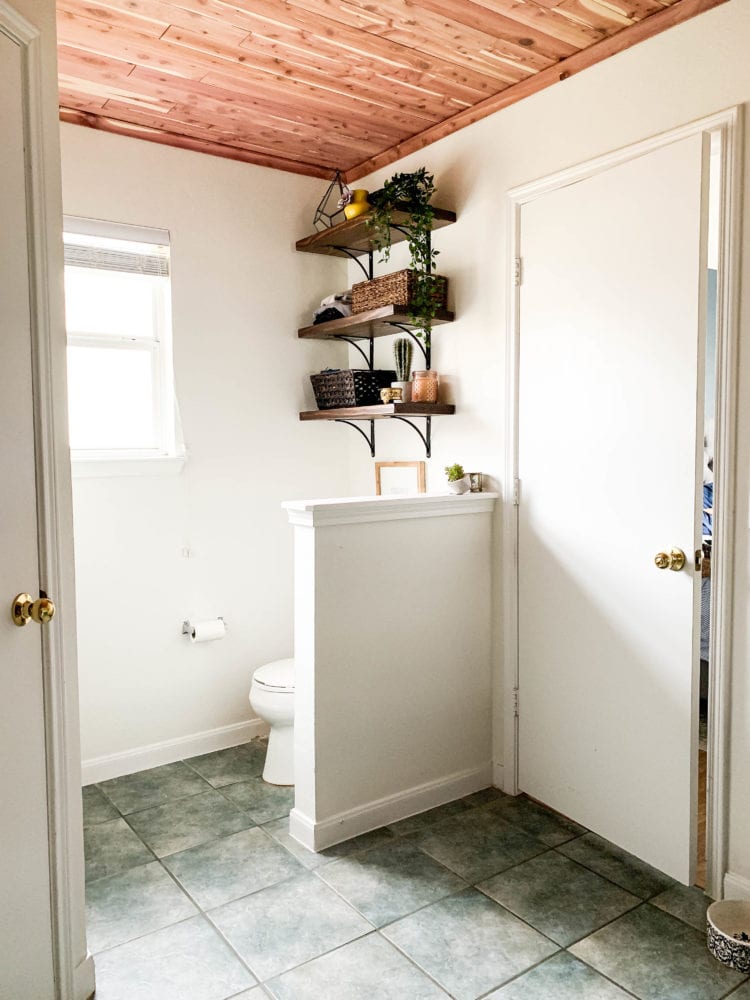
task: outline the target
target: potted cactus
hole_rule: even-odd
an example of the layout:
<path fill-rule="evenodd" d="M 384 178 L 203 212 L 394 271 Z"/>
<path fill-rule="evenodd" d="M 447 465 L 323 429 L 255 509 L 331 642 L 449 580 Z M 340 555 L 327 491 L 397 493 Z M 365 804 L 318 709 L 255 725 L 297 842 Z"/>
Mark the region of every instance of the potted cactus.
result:
<path fill-rule="evenodd" d="M 391 387 L 401 389 L 401 398 L 403 402 L 411 402 L 411 383 L 410 379 L 413 344 L 408 337 L 399 337 L 394 342 L 394 367 L 396 372 L 397 380 L 391 383 Z"/>
<path fill-rule="evenodd" d="M 445 467 L 445 472 L 447 477 L 449 492 L 456 494 L 463 494 L 469 491 L 470 484 L 463 468 L 461 464 L 455 463 L 452 465 Z"/>

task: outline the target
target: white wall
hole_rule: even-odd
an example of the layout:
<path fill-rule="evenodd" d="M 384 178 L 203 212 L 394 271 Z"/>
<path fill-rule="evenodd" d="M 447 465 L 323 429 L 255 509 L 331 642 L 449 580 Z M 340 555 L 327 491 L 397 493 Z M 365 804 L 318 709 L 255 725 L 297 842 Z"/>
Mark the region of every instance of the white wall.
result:
<path fill-rule="evenodd" d="M 491 783 L 491 688 L 490 637 L 492 496 L 463 496 L 361 499 L 292 505 L 289 518 L 295 526 L 295 569 L 296 581 L 295 650 L 297 673 L 295 712 L 295 805 L 290 831 L 311 849 L 318 849 L 485 787 Z"/>
<path fill-rule="evenodd" d="M 711 113 L 750 100 L 750 6 L 743 0 L 730 2 L 616 56 L 357 182 L 358 186 L 372 189 L 393 172 L 425 165 L 436 175 L 439 190 L 434 202 L 457 211 L 458 223 L 435 234 L 440 270 L 449 276 L 457 323 L 434 331 L 433 366 L 444 375 L 445 399 L 457 402 L 456 417 L 434 419 L 433 455 L 428 468 L 428 489 L 441 489 L 443 465 L 456 461 L 490 475 L 492 486 L 504 485 L 506 306 L 509 267 L 507 239 L 508 221 L 505 193 L 508 189 Z M 732 767 L 729 869 L 741 878 L 750 879 L 750 787 L 744 774 L 750 754 L 750 637 L 746 624 L 750 607 L 750 547 L 748 510 L 750 474 L 750 370 L 740 370 L 738 492 L 735 577 L 737 582 L 732 689 Z M 378 429 L 378 459 L 419 458 L 419 442 L 408 428 L 398 425 Z M 370 490 L 371 462 L 359 441 L 349 442 L 354 492 Z M 502 760 L 502 663 L 496 662 L 495 758 L 500 775 Z M 742 358 L 750 347 L 750 296 L 742 304 Z M 506 557 L 498 530 L 495 555 L 496 568 Z M 750 258 L 745 257 L 744 284 L 750 288 Z M 746 193 L 745 220 L 750 219 L 750 194 Z M 502 608 L 498 601 L 496 626 L 499 634 Z M 394 249 L 394 266 L 402 259 Z"/>
<path fill-rule="evenodd" d="M 247 698 L 253 668 L 292 652 L 292 536 L 280 501 L 311 495 L 343 495 L 349 492 L 343 439 L 326 427 L 299 424 L 297 411 L 314 406 L 307 375 L 343 357 L 336 345 L 300 342 L 295 334 L 325 293 L 346 283 L 343 262 L 293 252 L 294 240 L 310 232 L 313 211 L 325 187 L 320 181 L 71 126 L 62 125 L 64 211 L 68 214 L 163 228 L 170 231 L 176 386 L 189 458 L 179 477 L 79 479 L 74 482 L 75 533 L 83 760 L 109 758 L 83 771 L 88 781 L 212 748 L 222 734 L 141 754 L 138 749 L 240 724 L 252 717 Z M 210 618 L 223 614 L 229 631 L 222 642 L 192 646 L 179 634 L 182 620 Z M 248 738 L 252 730 L 240 727 L 223 734 L 225 740 Z"/>

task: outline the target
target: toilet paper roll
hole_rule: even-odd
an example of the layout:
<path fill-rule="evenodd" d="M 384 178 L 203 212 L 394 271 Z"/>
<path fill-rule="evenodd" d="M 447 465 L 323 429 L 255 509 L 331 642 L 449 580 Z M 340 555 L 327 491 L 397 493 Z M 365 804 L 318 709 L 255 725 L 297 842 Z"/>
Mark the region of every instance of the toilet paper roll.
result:
<path fill-rule="evenodd" d="M 189 634 L 191 643 L 198 643 L 218 640 L 224 638 L 226 634 L 226 627 L 223 618 L 219 618 L 211 620 L 201 621 L 190 623 L 189 630 Z"/>

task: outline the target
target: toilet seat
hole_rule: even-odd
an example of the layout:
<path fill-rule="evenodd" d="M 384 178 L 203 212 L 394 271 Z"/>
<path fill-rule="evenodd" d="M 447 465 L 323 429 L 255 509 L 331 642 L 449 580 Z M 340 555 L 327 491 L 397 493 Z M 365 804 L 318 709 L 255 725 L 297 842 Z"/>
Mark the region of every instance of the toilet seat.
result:
<path fill-rule="evenodd" d="M 279 693 L 294 693 L 295 686 L 294 667 L 294 658 L 288 658 L 267 663 L 256 670 L 253 677 L 253 682 L 266 690 Z"/>

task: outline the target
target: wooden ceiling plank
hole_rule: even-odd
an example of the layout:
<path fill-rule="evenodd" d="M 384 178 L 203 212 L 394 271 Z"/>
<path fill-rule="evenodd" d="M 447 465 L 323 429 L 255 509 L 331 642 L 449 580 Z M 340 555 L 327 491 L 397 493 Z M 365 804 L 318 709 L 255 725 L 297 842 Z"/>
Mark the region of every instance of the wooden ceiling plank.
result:
<path fill-rule="evenodd" d="M 76 95 L 80 101 L 84 101 L 93 97 L 95 101 L 103 100 L 107 102 L 114 99 L 132 106 L 158 114 L 168 114 L 174 105 L 173 101 L 151 98 L 146 95 L 135 93 L 123 86 L 104 82 L 100 80 L 95 82 L 62 74 L 59 79 L 59 87 L 61 92 Z"/>
<path fill-rule="evenodd" d="M 313 36 L 317 45 L 332 45 L 335 56 L 340 59 L 341 48 L 356 53 L 361 60 L 380 60 L 402 71 L 413 70 L 422 76 L 426 74 L 483 91 L 492 90 L 492 80 L 476 80 L 464 66 L 456 65 L 455 60 L 445 61 L 428 58 L 411 44 L 405 45 L 374 35 L 367 36 L 357 29 L 343 23 L 341 19 L 325 16 L 325 8 L 312 11 L 316 20 L 311 24 L 308 10 L 300 11 L 296 4 L 287 0 L 252 0 L 252 8 L 240 7 L 241 0 L 174 0 L 178 3 L 211 3 L 211 9 L 229 9 L 231 17 L 239 15 L 244 17 L 242 23 L 249 26 L 249 30 L 263 32 L 258 20 L 297 31 L 309 46 Z"/>
<path fill-rule="evenodd" d="M 331 167 L 327 165 L 323 166 L 303 160 L 273 156 L 219 144 L 203 139 L 194 139 L 188 136 L 165 133 L 156 128 L 120 121 L 111 117 L 92 115 L 62 107 L 60 113 L 61 120 L 75 124 L 142 139 L 159 144 L 173 146 L 201 153 L 324 179 L 330 178 Z"/>
<path fill-rule="evenodd" d="M 199 110 L 213 122 L 229 120 L 253 124 L 260 136 L 264 127 L 288 134 L 296 130 L 310 139 L 317 135 L 327 135 L 344 147 L 356 144 L 363 148 L 381 148 L 388 138 L 375 129 L 353 128 L 331 117 L 303 115 L 295 117 L 289 113 L 284 113 L 278 106 L 270 108 L 264 106 L 262 102 L 250 102 L 246 99 L 238 99 L 228 91 L 213 91 L 191 81 L 178 91 L 174 86 L 168 89 L 137 76 L 141 91 L 157 100 L 170 101 L 176 107 L 188 107 Z M 402 138 L 409 133 L 401 132 Z"/>
<path fill-rule="evenodd" d="M 347 172 L 347 180 L 351 183 L 445 137 L 553 84 L 562 82 L 570 76 L 663 31 L 706 11 L 722 5 L 728 0 L 680 0 L 680 4 L 675 4 L 562 61 L 559 65 L 515 86 L 448 120 L 358 165 Z"/>
<path fill-rule="evenodd" d="M 490 10 L 471 0 L 464 0 L 457 4 L 452 0 L 412 0 L 415 7 L 428 9 L 441 16 L 450 17 L 478 30 L 484 30 L 494 38 L 500 41 L 512 52 L 535 54 L 543 58 L 548 63 L 537 68 L 542 69 L 575 53 L 580 47 L 546 34 L 537 28 L 524 25 L 518 21 L 503 14 Z M 555 4 L 560 0 L 552 0 Z"/>
<path fill-rule="evenodd" d="M 473 0 L 480 6 L 497 13 L 503 14 L 523 25 L 526 30 L 537 29 L 547 35 L 569 44 L 580 50 L 600 41 L 603 37 L 600 30 L 575 22 L 555 10 L 560 0 L 556 0 L 551 7 L 546 7 L 537 0 Z"/>
<path fill-rule="evenodd" d="M 412 111 L 419 110 L 435 121 L 441 120 L 451 113 L 451 98 L 435 99 L 424 93 L 417 102 L 405 102 L 400 87 L 392 85 L 385 86 L 382 77 L 375 80 L 361 79 L 344 65 L 335 77 L 314 70 L 300 68 L 293 74 L 296 79 L 305 80 L 328 90 L 342 88 L 345 93 L 358 93 L 371 102 L 385 106 L 407 106 Z M 260 55 L 251 45 L 234 50 L 228 47 L 211 46 L 211 52 L 206 52 L 201 37 L 183 29 L 169 28 L 162 37 L 161 43 L 216 58 L 227 63 L 254 66 L 285 75 L 290 75 L 273 56 Z"/>
<path fill-rule="evenodd" d="M 107 82 L 121 82 L 128 78 L 135 68 L 135 64 L 108 58 L 103 58 L 61 45 L 58 49 L 58 71 L 76 77 L 93 81 L 100 80 Z"/>
<path fill-rule="evenodd" d="M 172 0 L 96 0 L 97 7 L 115 11 L 125 10 L 142 18 L 166 21 L 165 27 L 174 24 L 211 37 L 216 40 L 228 43 L 236 39 L 236 29 L 242 25 L 233 25 L 231 20 L 217 16 L 210 16 L 210 12 L 202 10 L 200 5 L 196 4 L 194 9 L 190 9 Z M 84 0 L 64 0 L 68 4 L 79 4 Z"/>
<path fill-rule="evenodd" d="M 380 38 L 413 49 L 430 60 L 439 59 L 444 63 L 471 67 L 475 71 L 496 79 L 497 63 L 482 59 L 481 53 L 486 49 L 491 49 L 496 41 L 492 35 L 434 14 L 426 8 L 418 11 L 418 18 L 414 16 L 414 7 L 403 0 L 378 0 L 377 11 L 382 13 L 373 24 L 371 3 L 352 0 L 338 8 L 348 20 L 359 26 L 354 50 L 367 51 L 373 38 Z M 515 82 L 539 68 L 533 65 L 533 58 L 521 48 L 517 63 Z M 327 0 L 297 0 L 309 13 L 318 13 L 330 9 Z"/>
<path fill-rule="evenodd" d="M 166 100 L 182 93 L 186 101 L 197 100 L 202 96 L 212 97 L 229 105 L 233 104 L 271 119 L 298 121 L 318 130 L 327 130 L 356 138 L 376 139 L 384 143 L 392 142 L 411 134 L 408 129 L 391 126 L 382 117 L 341 115 L 339 108 L 334 105 L 311 101 L 300 98 L 294 103 L 268 99 L 236 88 L 231 79 L 211 82 L 206 79 L 195 81 L 168 76 L 145 68 L 135 67 L 131 79 L 137 81 L 141 90 Z"/>
<path fill-rule="evenodd" d="M 554 10 L 574 23 L 590 25 L 600 30 L 602 34 L 608 36 L 634 24 L 637 19 L 626 16 L 613 8 L 594 0 L 560 0 Z"/>
<path fill-rule="evenodd" d="M 482 74 L 465 66 L 462 80 L 456 80 L 456 74 L 441 78 L 434 72 L 417 71 L 410 67 L 399 66 L 391 60 L 375 59 L 338 42 L 316 36 L 308 38 L 305 43 L 294 40 L 282 40 L 253 31 L 242 44 L 243 48 L 266 52 L 286 64 L 326 70 L 342 75 L 349 73 L 399 81 L 407 85 L 423 89 L 434 96 L 450 96 L 470 103 L 497 90 L 497 82 L 501 74 L 496 65 L 478 56 L 474 62 L 483 66 Z M 524 76 L 524 72 L 516 70 L 512 82 Z M 368 46 L 360 40 L 359 48 L 363 50 Z M 327 60 L 328 69 L 321 64 L 323 59 Z M 507 69 L 502 75 L 508 76 Z"/>
<path fill-rule="evenodd" d="M 271 104 L 278 102 L 283 106 L 292 105 L 302 113 L 309 109 L 311 113 L 329 114 L 338 117 L 345 125 L 350 121 L 356 125 L 367 127 L 373 124 L 385 134 L 393 133 L 400 134 L 422 130 L 425 126 L 425 118 L 391 109 L 387 114 L 377 114 L 363 102 L 344 95 L 328 95 L 312 88 L 304 89 L 290 80 L 270 80 L 244 72 L 241 77 L 214 70 L 204 76 L 201 82 L 210 86 L 233 91 L 251 101 L 257 100 Z"/>
<path fill-rule="evenodd" d="M 225 129 L 218 125 L 206 127 L 204 123 L 193 118 L 191 108 L 177 108 L 173 112 L 169 122 L 175 134 L 188 134 L 224 144 L 238 143 L 245 149 L 280 158 L 296 158 L 302 161 L 308 156 L 316 162 L 329 162 L 333 166 L 340 163 L 340 150 L 322 140 L 318 143 L 308 144 L 291 135 L 285 139 L 278 133 L 270 139 L 258 139 L 254 131 L 245 134 L 233 128 Z M 137 121 L 150 127 L 164 128 L 163 119 L 123 103 L 113 101 L 108 103 L 107 114 L 125 120 Z"/>
<path fill-rule="evenodd" d="M 171 22 L 133 14 L 122 9 L 122 7 L 114 8 L 88 0 L 57 0 L 56 5 L 57 12 L 64 12 L 76 16 L 82 16 L 97 21 L 103 22 L 115 29 L 121 28 L 134 31 L 148 37 L 157 38 L 161 36 Z"/>

